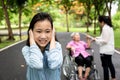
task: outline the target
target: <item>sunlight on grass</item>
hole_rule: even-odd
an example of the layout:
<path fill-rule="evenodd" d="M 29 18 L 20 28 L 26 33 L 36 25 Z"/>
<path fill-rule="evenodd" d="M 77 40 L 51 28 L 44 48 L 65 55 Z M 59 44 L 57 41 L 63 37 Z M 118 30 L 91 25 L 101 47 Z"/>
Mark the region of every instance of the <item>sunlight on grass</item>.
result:
<path fill-rule="evenodd" d="M 6 46 L 10 45 L 18 41 L 10 41 L 6 40 L 1 43 L 0 44 L 0 49 L 5 47 Z"/>
<path fill-rule="evenodd" d="M 69 28 L 69 32 L 83 32 L 81 33 L 86 32 L 86 28 L 75 28 L 71 27 L 73 28 Z M 65 27 L 56 27 L 55 26 L 56 32 L 67 32 L 67 28 Z M 91 27 L 90 32 L 93 31 L 93 27 L 92 29 Z"/>
<path fill-rule="evenodd" d="M 115 36 L 115 46 L 116 48 L 120 48 L 120 30 L 119 29 L 114 32 Z"/>
<path fill-rule="evenodd" d="M 16 39 L 13 41 L 7 40 L 6 41 L 7 37 L 2 37 L 2 42 L 0 44 L 0 49 L 12 44 L 16 43 L 16 42 L 20 41 L 20 40 L 19 36 L 15 36 L 14 38 Z M 22 40 L 25 40 L 27 37 L 26 36 L 22 36 Z"/>

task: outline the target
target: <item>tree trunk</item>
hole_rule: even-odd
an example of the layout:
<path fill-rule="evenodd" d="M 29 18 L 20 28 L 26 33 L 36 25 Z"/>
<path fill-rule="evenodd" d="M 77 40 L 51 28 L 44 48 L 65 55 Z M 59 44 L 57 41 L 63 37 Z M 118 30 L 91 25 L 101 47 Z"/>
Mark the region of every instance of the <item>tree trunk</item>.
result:
<path fill-rule="evenodd" d="M 97 10 L 95 8 L 94 19 L 94 34 L 96 34 L 96 25 L 97 15 L 96 14 Z M 99 12 L 98 11 L 98 13 L 99 13 Z"/>
<path fill-rule="evenodd" d="M 106 1 L 106 7 L 108 14 L 108 15 L 111 19 L 111 14 L 112 4 L 112 0 L 109 0 L 109 7 L 108 5 L 108 1 Z"/>
<path fill-rule="evenodd" d="M 22 7 L 20 7 L 19 10 L 19 32 L 20 40 L 22 40 L 21 35 L 22 37 L 21 30 L 21 24 L 22 12 Z"/>
<path fill-rule="evenodd" d="M 0 36 L 0 38 L 0 44 L 2 41 Z"/>
<path fill-rule="evenodd" d="M 90 24 L 89 20 L 89 16 L 88 15 L 90 14 L 87 14 L 87 23 L 86 21 L 87 31 L 85 32 L 89 32 L 89 22 Z"/>
<path fill-rule="evenodd" d="M 8 14 L 6 5 L 4 4 L 4 0 L 1 0 L 3 10 L 5 15 L 5 19 L 8 27 L 8 37 L 9 35 L 8 40 L 15 40 L 13 36 L 13 34 L 10 22 Z"/>
<path fill-rule="evenodd" d="M 69 32 L 68 20 L 68 12 L 66 10 L 66 20 L 67 32 Z"/>
<path fill-rule="evenodd" d="M 89 23 L 90 25 L 89 17 L 91 8 L 90 4 L 91 6 L 90 1 L 88 1 L 86 5 L 88 6 L 86 7 L 87 13 L 87 21 L 86 23 L 87 31 L 85 32 L 89 32 Z"/>

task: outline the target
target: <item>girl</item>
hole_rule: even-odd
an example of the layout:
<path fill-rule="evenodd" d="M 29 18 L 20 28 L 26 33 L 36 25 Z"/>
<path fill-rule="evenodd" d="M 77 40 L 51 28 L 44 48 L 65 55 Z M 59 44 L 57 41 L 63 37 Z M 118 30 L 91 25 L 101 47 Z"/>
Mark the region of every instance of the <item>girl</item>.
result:
<path fill-rule="evenodd" d="M 28 31 L 28 37 L 27 41 L 26 46 L 25 45 L 22 49 L 22 52 L 26 62 L 27 66 L 27 80 L 61 80 L 60 77 L 61 72 L 60 71 L 60 67 L 61 69 L 63 59 L 62 52 L 61 44 L 60 43 L 56 41 L 55 36 L 55 29 L 53 27 L 53 23 L 52 19 L 50 15 L 46 13 L 44 13 L 40 12 L 42 13 L 37 13 L 33 18 L 30 23 L 30 25 Z"/>

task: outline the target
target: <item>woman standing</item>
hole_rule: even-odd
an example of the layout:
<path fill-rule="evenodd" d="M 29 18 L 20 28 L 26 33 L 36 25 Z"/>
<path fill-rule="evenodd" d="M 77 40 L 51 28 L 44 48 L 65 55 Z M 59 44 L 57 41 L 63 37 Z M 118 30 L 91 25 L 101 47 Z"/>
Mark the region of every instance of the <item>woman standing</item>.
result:
<path fill-rule="evenodd" d="M 30 25 L 28 31 L 28 37 L 27 41 L 26 46 L 23 47 L 22 52 L 26 62 L 27 66 L 27 80 L 61 80 L 60 77 L 61 72 L 60 71 L 60 67 L 61 69 L 63 59 L 62 52 L 61 44 L 60 43 L 56 41 L 55 36 L 55 31 L 53 27 L 53 22 L 51 17 L 48 13 L 44 13 L 40 12 L 42 13 L 37 13 L 33 18 L 30 23 Z"/>
<path fill-rule="evenodd" d="M 100 54 L 103 70 L 104 76 L 104 80 L 109 80 L 109 69 L 111 73 L 112 80 L 116 80 L 115 75 L 115 70 L 114 66 L 112 62 L 112 56 L 114 53 L 114 34 L 112 26 L 112 23 L 110 17 L 106 16 L 99 16 L 98 21 L 99 21 L 101 28 L 102 26 L 102 31 L 100 37 L 96 37 L 94 40 L 98 43 L 96 44 L 99 44 L 100 48 Z"/>

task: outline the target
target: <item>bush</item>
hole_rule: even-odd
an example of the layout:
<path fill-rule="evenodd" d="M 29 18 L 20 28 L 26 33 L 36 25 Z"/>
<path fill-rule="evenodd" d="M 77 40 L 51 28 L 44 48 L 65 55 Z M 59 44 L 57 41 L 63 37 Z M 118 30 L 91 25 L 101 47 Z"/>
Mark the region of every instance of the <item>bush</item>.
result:
<path fill-rule="evenodd" d="M 113 25 L 115 30 L 118 29 L 120 29 L 120 18 L 119 14 L 120 16 L 120 11 L 116 13 L 117 14 L 113 16 L 112 19 Z"/>

